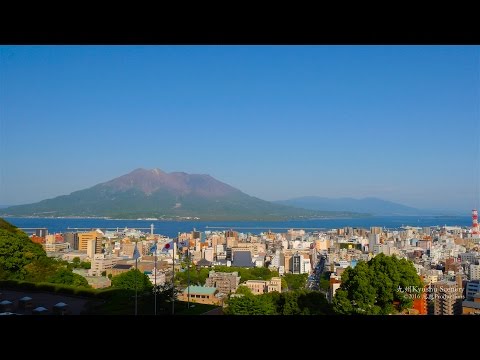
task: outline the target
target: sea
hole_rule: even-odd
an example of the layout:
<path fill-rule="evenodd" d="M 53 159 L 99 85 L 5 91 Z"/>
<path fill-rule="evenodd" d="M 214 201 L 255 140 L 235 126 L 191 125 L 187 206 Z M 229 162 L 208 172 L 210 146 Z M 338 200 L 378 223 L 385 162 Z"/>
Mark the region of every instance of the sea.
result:
<path fill-rule="evenodd" d="M 308 232 L 319 231 L 348 227 L 368 229 L 373 226 L 377 226 L 391 230 L 398 230 L 405 226 L 420 227 L 438 227 L 447 226 L 470 227 L 472 220 L 470 216 L 374 216 L 358 218 L 337 218 L 302 220 L 276 221 L 180 221 L 139 220 L 92 218 L 48 218 L 26 217 L 5 217 L 7 221 L 29 233 L 33 233 L 37 228 L 47 228 L 49 233 L 63 233 L 71 231 L 87 231 L 92 229 L 109 230 L 121 230 L 125 228 L 141 230 L 145 232 L 150 232 L 152 223 L 154 227 L 154 233 L 164 235 L 172 238 L 177 236 L 179 232 L 189 232 L 195 229 L 199 231 L 219 231 L 232 229 L 239 232 L 257 234 L 270 230 L 274 232 L 285 232 L 289 229 L 303 229 Z"/>

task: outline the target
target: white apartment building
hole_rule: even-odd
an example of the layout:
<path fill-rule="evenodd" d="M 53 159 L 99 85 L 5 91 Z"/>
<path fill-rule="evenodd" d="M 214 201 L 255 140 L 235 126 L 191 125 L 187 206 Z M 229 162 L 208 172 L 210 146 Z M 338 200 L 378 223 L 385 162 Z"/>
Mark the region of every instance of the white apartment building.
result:
<path fill-rule="evenodd" d="M 471 264 L 469 270 L 470 280 L 480 280 L 480 265 L 477 265 Z"/>
<path fill-rule="evenodd" d="M 108 269 L 113 268 L 113 266 L 121 259 L 117 257 L 106 256 L 105 254 L 95 254 L 93 259 L 91 262 L 91 269 L 88 270 L 88 275 L 91 276 L 101 276 L 102 272 L 106 271 Z"/>

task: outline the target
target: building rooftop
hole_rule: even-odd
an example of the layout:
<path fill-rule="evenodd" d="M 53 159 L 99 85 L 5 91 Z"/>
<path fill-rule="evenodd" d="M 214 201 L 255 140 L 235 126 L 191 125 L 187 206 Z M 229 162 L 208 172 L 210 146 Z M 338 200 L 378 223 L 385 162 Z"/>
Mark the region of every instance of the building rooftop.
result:
<path fill-rule="evenodd" d="M 190 293 L 190 294 L 194 294 L 207 295 L 214 294 L 217 289 L 216 287 L 196 286 L 190 286 L 184 290 L 185 294 L 189 289 Z"/>
<path fill-rule="evenodd" d="M 203 258 L 199 260 L 196 265 L 199 266 L 211 266 L 212 264 L 213 263 L 209 261 L 204 258 Z"/>
<path fill-rule="evenodd" d="M 261 280 L 247 280 L 248 283 L 254 283 L 263 284 L 267 283 L 267 281 Z"/>
<path fill-rule="evenodd" d="M 252 262 L 251 252 L 249 251 L 235 251 L 233 258 L 232 266 L 237 267 L 252 267 L 254 266 Z"/>
<path fill-rule="evenodd" d="M 463 301 L 462 303 L 462 307 L 466 307 L 471 308 L 480 309 L 480 302 L 467 301 Z"/>
<path fill-rule="evenodd" d="M 113 267 L 113 269 L 127 269 L 127 270 L 131 268 L 133 266 L 129 264 L 115 264 Z"/>

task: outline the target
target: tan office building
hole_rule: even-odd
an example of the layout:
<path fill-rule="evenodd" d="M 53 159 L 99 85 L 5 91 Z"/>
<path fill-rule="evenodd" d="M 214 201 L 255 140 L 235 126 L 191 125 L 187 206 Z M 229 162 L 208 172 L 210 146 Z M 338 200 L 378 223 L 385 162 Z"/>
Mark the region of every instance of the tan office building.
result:
<path fill-rule="evenodd" d="M 102 235 L 96 231 L 92 231 L 88 232 L 78 233 L 78 236 L 79 250 L 84 251 L 88 251 L 88 245 L 89 241 L 93 240 L 97 240 L 99 241 L 95 241 L 95 253 L 101 253 L 102 239 Z"/>

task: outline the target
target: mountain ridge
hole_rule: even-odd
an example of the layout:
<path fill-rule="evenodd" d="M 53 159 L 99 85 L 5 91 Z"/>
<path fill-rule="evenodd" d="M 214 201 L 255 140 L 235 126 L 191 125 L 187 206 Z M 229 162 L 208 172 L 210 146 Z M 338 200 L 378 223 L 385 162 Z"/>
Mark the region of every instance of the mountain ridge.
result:
<path fill-rule="evenodd" d="M 320 211 L 327 208 L 331 211 L 348 211 L 365 213 L 369 213 L 375 216 L 396 215 L 446 215 L 448 212 L 437 210 L 420 209 L 394 202 L 374 197 L 367 197 L 358 199 L 349 197 L 336 198 L 332 198 L 316 196 L 305 196 L 290 199 L 274 201 L 274 203 L 302 208 Z"/>
<path fill-rule="evenodd" d="M 174 219 L 195 217 L 204 220 L 275 220 L 326 217 L 364 216 L 368 215 L 349 212 L 317 211 L 297 208 L 286 205 L 272 203 L 246 194 L 241 191 L 206 174 L 189 174 L 182 172 L 167 173 L 157 168 L 149 169 L 137 168 L 129 173 L 85 189 L 30 204 L 12 206 L 1 210 L 7 216 L 76 216 L 122 218 L 134 218 L 153 217 L 161 219 Z"/>

